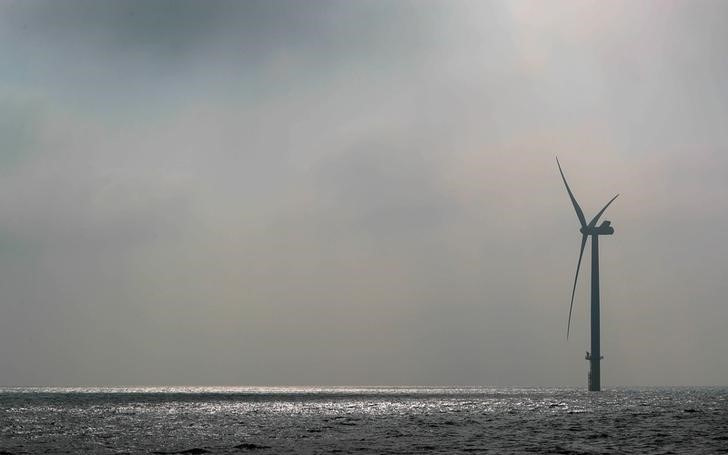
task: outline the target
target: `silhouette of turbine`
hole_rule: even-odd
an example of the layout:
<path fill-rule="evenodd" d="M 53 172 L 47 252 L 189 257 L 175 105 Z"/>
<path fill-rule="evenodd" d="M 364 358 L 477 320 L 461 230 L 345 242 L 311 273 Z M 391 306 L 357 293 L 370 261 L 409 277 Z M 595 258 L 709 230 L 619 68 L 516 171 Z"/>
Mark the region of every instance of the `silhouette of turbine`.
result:
<path fill-rule="evenodd" d="M 620 194 L 615 195 L 596 215 L 587 225 L 582 209 L 578 204 L 567 182 L 557 157 L 557 165 L 567 191 L 575 210 L 581 226 L 580 231 L 582 235 L 580 251 L 572 290 L 567 327 L 567 340 L 570 332 L 570 325 L 575 293 L 583 253 L 587 241 L 587 237 L 591 236 L 592 253 L 591 278 L 591 352 L 586 352 L 586 359 L 590 361 L 590 368 L 588 380 L 588 391 L 600 391 L 600 361 L 602 357 L 600 351 L 600 313 L 599 280 L 598 235 L 612 235 L 614 231 L 610 221 L 604 221 L 600 226 L 596 226 L 599 219 L 608 207 Z"/>

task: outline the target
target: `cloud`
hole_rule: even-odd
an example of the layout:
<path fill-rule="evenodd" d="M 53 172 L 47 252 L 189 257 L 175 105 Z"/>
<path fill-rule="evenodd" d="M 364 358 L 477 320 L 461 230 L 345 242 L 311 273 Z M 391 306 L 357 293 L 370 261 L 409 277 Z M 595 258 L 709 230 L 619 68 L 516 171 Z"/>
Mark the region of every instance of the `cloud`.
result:
<path fill-rule="evenodd" d="M 450 223 L 457 214 L 457 201 L 442 182 L 438 181 L 436 164 L 427 162 L 423 156 L 416 151 L 419 147 L 413 144 L 398 150 L 392 147 L 401 147 L 405 141 L 390 137 L 389 140 L 383 139 L 357 144 L 350 149 L 339 152 L 319 167 L 318 181 L 320 186 L 320 196 L 327 208 L 344 222 L 342 228 L 348 230 L 363 230 L 377 238 L 378 242 L 401 242 Z"/>
<path fill-rule="evenodd" d="M 613 366 L 604 370 L 609 383 L 659 382 L 670 376 L 692 383 L 715 383 L 727 369 L 706 348 L 724 340 L 711 321 L 722 320 L 720 272 L 727 264 L 714 230 L 726 222 L 725 80 L 720 4 L 686 7 L 580 3 L 579 7 L 439 2 L 199 2 L 79 2 L 2 3 L 0 45 L 8 63 L 0 77 L 0 212 L 0 282 L 4 295 L 0 325 L 0 358 L 12 365 L 0 382 L 33 383 L 185 382 L 208 383 L 491 383 L 578 384 L 583 377 L 581 328 L 585 325 L 586 282 L 583 278 L 575 315 L 576 342 L 562 343 L 579 238 L 576 219 L 560 182 L 553 155 L 558 154 L 585 212 L 592 213 L 618 191 L 623 194 L 607 212 L 617 232 L 603 243 L 604 347 Z M 676 364 L 695 365 L 698 358 L 714 366 L 694 376 L 671 376 L 665 362 L 674 354 Z M 686 343 L 665 340 L 679 330 L 691 338 Z M 669 343 L 672 353 L 656 351 Z"/>

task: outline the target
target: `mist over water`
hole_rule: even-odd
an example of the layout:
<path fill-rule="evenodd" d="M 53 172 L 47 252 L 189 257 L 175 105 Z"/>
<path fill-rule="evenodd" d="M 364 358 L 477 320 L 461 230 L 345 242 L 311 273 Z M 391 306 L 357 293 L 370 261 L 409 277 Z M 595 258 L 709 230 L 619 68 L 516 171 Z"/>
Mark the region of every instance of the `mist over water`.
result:
<path fill-rule="evenodd" d="M 564 338 L 580 233 L 554 160 L 557 153 L 584 212 L 592 214 L 617 192 L 622 194 L 607 213 L 616 233 L 600 242 L 603 380 L 606 385 L 725 385 L 728 381 L 728 357 L 716 351 L 727 345 L 728 250 L 718 236 L 728 221 L 728 5 L 726 1 L 449 1 L 445 0 L 345 1 L 34 0 L 0 2 L 0 363 L 1 385 L 158 384 L 404 384 L 583 385 L 586 373 L 588 279 L 577 288 L 569 343 Z"/>
<path fill-rule="evenodd" d="M 0 450 L 11 453 L 236 453 L 252 451 L 258 453 L 552 453 L 575 454 L 612 453 L 718 453 L 728 448 L 728 388 L 672 388 L 610 389 L 597 394 L 569 388 L 336 388 L 315 387 L 297 388 L 174 387 L 142 388 L 8 388 L 0 390 Z"/>

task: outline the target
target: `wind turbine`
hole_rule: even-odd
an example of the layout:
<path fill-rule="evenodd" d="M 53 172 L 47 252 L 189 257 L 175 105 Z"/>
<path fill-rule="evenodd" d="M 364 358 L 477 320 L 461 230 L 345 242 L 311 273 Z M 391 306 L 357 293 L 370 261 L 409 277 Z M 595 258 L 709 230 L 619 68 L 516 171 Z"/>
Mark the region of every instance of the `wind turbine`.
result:
<path fill-rule="evenodd" d="M 575 210 L 581 226 L 580 231 L 582 235 L 580 251 L 572 291 L 567 328 L 567 340 L 570 332 L 570 324 L 576 286 L 578 278 L 580 265 L 587 239 L 591 235 L 591 305 L 590 309 L 591 315 L 591 352 L 586 352 L 586 359 L 590 361 L 590 367 L 588 385 L 588 391 L 600 391 L 600 362 L 602 358 L 600 348 L 600 306 L 599 281 L 598 236 L 603 235 L 612 235 L 615 231 L 610 225 L 610 221 L 605 221 L 597 227 L 598 220 L 607 208 L 620 194 L 615 195 L 596 215 L 588 224 L 582 210 L 578 204 L 567 182 L 557 157 L 556 159 L 558 168 L 567 191 Z"/>

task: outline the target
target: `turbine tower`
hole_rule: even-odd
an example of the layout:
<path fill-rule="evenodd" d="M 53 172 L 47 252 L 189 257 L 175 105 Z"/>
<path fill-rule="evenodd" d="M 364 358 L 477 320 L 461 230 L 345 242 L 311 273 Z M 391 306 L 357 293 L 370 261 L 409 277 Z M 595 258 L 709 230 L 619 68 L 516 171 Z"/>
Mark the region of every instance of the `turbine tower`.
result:
<path fill-rule="evenodd" d="M 610 225 L 610 221 L 604 221 L 600 226 L 596 225 L 601 216 L 607 208 L 619 195 L 614 196 L 596 215 L 588 224 L 582 210 L 578 204 L 567 182 L 557 157 L 556 159 L 558 168 L 567 191 L 575 210 L 581 226 L 580 230 L 582 234 L 580 251 L 572 291 L 567 328 L 567 341 L 569 336 L 571 316 L 581 260 L 588 237 L 591 236 L 591 304 L 590 308 L 591 316 L 591 352 L 586 352 L 586 358 L 590 363 L 590 367 L 588 379 L 588 391 L 600 391 L 601 387 L 600 380 L 600 360 L 602 359 L 600 347 L 600 308 L 598 239 L 600 235 L 612 235 L 615 231 Z"/>

